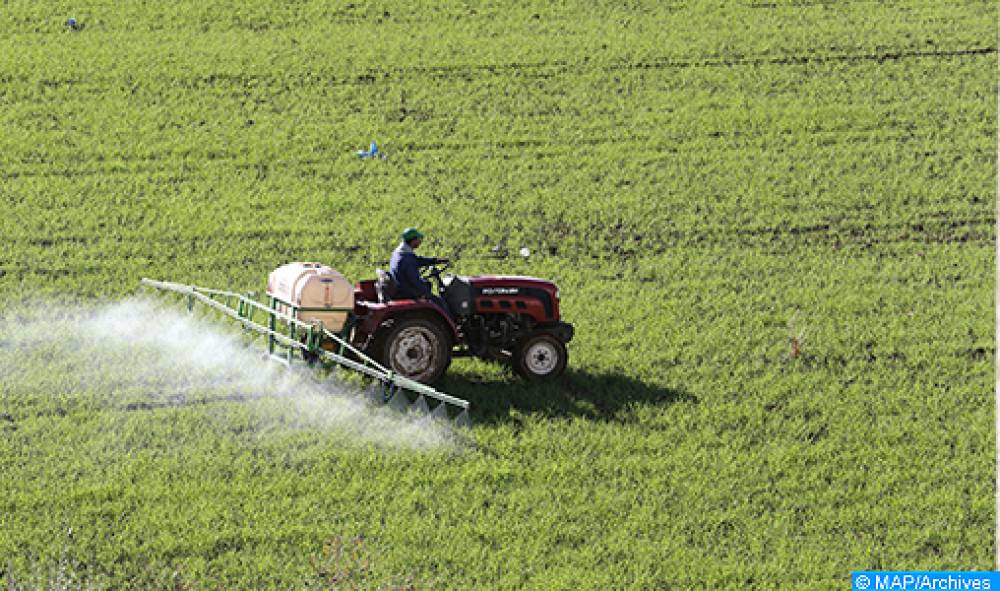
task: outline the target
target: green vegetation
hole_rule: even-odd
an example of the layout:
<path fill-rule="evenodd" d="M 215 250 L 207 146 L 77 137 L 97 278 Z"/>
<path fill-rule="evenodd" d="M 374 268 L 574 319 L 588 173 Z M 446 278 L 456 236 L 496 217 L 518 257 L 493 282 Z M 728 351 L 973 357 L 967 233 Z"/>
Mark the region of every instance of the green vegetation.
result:
<path fill-rule="evenodd" d="M 852 569 L 992 569 L 995 509 L 993 401 L 998 12 L 995 2 L 692 2 L 555 3 L 265 2 L 87 3 L 85 9 L 16 0 L 0 9 L 0 300 L 7 312 L 0 331 L 0 581 L 16 587 L 248 588 L 843 589 Z M 132 296 L 142 276 L 259 292 L 268 271 L 288 260 L 320 260 L 359 280 L 387 259 L 399 229 L 420 226 L 428 254 L 457 257 L 460 273 L 517 273 L 552 278 L 561 286 L 564 316 L 577 327 L 568 374 L 553 386 L 527 386 L 493 365 L 457 360 L 441 388 L 474 403 L 473 444 L 393 446 L 310 424 L 262 430 L 258 409 L 274 402 L 243 400 L 224 387 L 196 379 L 183 396 L 212 404 L 142 405 L 142 380 L 113 377 L 150 354 L 102 356 L 81 380 L 79 359 L 29 342 L 74 342 L 64 332 L 11 312 L 42 303 L 96 307 Z M 359 161 L 353 154 L 376 138 L 389 158 Z M 522 245 L 536 253 L 526 262 L 515 254 Z M 490 255 L 505 237 L 509 256 Z"/>

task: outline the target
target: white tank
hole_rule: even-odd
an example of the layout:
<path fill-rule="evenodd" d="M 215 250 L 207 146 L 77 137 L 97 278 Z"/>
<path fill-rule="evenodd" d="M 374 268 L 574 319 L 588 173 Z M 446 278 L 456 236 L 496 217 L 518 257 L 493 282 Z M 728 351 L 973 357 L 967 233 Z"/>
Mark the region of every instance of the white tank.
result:
<path fill-rule="evenodd" d="M 268 280 L 267 293 L 278 301 L 276 305 L 277 310 L 285 314 L 292 315 L 305 322 L 320 321 L 327 330 L 336 332 L 342 329 L 347 317 L 347 312 L 353 308 L 353 286 L 340 272 L 319 263 L 295 262 L 283 265 L 271 273 Z"/>

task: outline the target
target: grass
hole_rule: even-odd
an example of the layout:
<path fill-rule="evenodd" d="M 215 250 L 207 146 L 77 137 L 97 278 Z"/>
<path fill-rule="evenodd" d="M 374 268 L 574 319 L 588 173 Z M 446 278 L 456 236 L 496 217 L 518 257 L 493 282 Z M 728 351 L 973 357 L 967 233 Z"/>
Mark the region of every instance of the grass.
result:
<path fill-rule="evenodd" d="M 996 7 L 990 2 L 710 2 L 477 5 L 458 3 L 260 3 L 90 4 L 85 8 L 14 1 L 0 11 L 0 299 L 7 309 L 0 334 L 0 579 L 12 587 L 174 588 L 843 588 L 852 569 L 992 569 L 995 519 L 994 328 L 997 70 Z M 526 386 L 500 367 L 459 359 L 440 387 L 473 403 L 472 444 L 411 447 L 351 438 L 345 422 L 321 426 L 282 415 L 280 401 L 227 399 L 228 389 L 179 363 L 166 368 L 126 349 L 96 350 L 92 366 L 55 343 L 76 341 L 23 309 L 98 309 L 132 297 L 142 276 L 259 292 L 268 271 L 288 260 L 321 260 L 360 280 L 387 260 L 399 230 L 413 224 L 427 233 L 426 254 L 455 257 L 460 273 L 531 274 L 559 282 L 564 316 L 577 327 L 567 376 L 552 385 Z M 386 161 L 360 161 L 353 154 L 377 139 Z M 149 404 L 176 394 L 208 404 Z M 146 388 L 143 367 L 169 391 Z M 71 15 L 85 26 L 77 33 L 62 26 Z"/>

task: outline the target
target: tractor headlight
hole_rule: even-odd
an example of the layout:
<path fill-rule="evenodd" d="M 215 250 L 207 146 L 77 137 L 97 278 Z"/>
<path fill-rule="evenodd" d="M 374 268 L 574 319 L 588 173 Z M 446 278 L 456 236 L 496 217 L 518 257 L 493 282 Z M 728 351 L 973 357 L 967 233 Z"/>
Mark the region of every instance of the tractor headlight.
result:
<path fill-rule="evenodd" d="M 555 298 L 556 300 L 560 300 L 560 293 L 559 289 L 556 289 L 555 292 Z"/>

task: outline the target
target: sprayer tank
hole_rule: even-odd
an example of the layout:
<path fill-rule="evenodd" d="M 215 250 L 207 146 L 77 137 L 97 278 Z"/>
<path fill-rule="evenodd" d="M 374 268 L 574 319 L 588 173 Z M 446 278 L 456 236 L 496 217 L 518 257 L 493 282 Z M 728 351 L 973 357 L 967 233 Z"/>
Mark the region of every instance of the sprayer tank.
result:
<path fill-rule="evenodd" d="M 296 317 L 305 322 L 321 321 L 325 328 L 334 332 L 341 331 L 347 317 L 347 312 L 353 308 L 353 286 L 340 272 L 319 263 L 301 262 L 294 262 L 283 265 L 271 273 L 268 280 L 267 294 L 274 299 L 275 306 L 278 311 Z"/>

